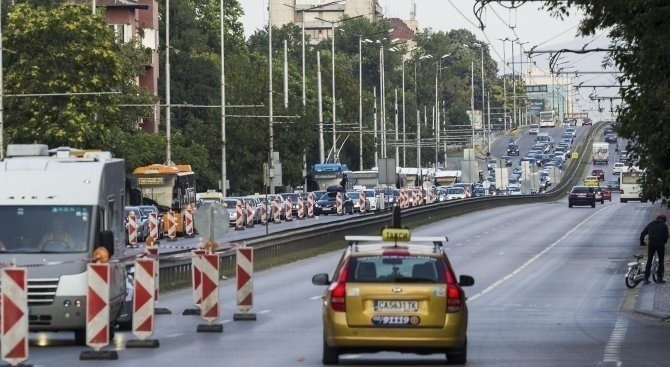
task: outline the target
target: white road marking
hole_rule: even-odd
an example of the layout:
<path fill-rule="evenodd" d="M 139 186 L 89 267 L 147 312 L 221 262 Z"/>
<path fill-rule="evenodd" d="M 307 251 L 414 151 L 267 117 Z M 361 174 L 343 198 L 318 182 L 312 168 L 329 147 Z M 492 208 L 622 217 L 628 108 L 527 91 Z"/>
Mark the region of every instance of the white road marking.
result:
<path fill-rule="evenodd" d="M 560 238 L 551 244 L 539 253 L 530 258 L 530 259 L 513 271 L 495 282 L 485 289 L 471 297 L 468 297 L 468 301 L 472 302 L 485 294 L 490 292 L 510 278 L 519 273 L 546 253 L 552 249 L 573 233 L 585 223 L 595 216 L 599 215 L 600 211 L 606 210 L 609 207 L 604 207 L 586 218 L 565 234 Z"/>
<path fill-rule="evenodd" d="M 620 317 L 618 317 L 616 322 L 610 338 L 605 347 L 603 358 L 603 363 L 612 364 L 619 366 L 623 365 L 620 358 L 621 347 L 625 338 L 626 332 L 627 334 L 628 321 Z"/>
<path fill-rule="evenodd" d="M 266 309 L 268 310 L 263 310 L 257 313 L 259 314 L 263 314 L 268 313 L 272 311 L 271 309 Z"/>
<path fill-rule="evenodd" d="M 320 295 L 318 296 L 314 296 L 309 298 L 309 300 L 318 300 L 322 299 L 322 296 Z"/>

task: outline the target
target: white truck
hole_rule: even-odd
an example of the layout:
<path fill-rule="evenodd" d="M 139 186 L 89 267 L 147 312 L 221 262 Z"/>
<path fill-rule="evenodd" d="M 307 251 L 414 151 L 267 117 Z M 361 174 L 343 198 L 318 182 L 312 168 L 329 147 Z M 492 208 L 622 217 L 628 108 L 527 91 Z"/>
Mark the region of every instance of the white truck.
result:
<path fill-rule="evenodd" d="M 594 142 L 592 145 L 592 162 L 595 166 L 595 164 L 603 164 L 607 165 L 609 157 L 609 143 L 603 142 Z"/>
<path fill-rule="evenodd" d="M 114 159 L 109 152 L 85 152 L 63 147 L 50 151 L 45 144 L 9 144 L 5 159 L 0 162 L 0 264 L 13 263 L 28 268 L 28 310 L 30 331 L 74 331 L 75 342 L 80 345 L 86 345 L 86 317 L 87 265 L 97 254 L 106 252 L 111 269 L 109 309 L 110 313 L 110 335 L 124 304 L 125 289 L 125 267 L 120 258 L 125 249 L 124 216 L 125 180 L 125 165 L 123 159 Z"/>

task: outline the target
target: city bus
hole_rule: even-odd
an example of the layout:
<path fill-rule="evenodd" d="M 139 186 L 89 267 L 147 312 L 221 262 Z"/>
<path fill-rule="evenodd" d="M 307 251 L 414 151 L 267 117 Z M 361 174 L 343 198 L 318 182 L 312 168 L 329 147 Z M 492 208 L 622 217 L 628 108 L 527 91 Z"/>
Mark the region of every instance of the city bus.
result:
<path fill-rule="evenodd" d="M 309 173 L 308 185 L 309 191 L 325 190 L 330 186 L 335 185 L 339 185 L 345 175 L 350 182 L 349 176 L 352 172 L 347 168 L 346 164 L 334 163 L 325 163 L 323 164 L 317 164 L 313 165 Z M 349 188 L 345 186 L 345 190 Z"/>
<path fill-rule="evenodd" d="M 171 209 L 174 213 L 176 226 L 176 235 L 182 235 L 186 232 L 184 220 L 186 210 L 190 207 L 194 211 L 196 207 L 196 176 L 190 165 L 175 165 L 152 164 L 152 165 L 137 168 L 127 177 L 129 205 L 155 205 L 163 216 L 164 233 L 168 232 L 169 221 L 166 215 Z"/>
<path fill-rule="evenodd" d="M 620 202 L 625 203 L 631 200 L 646 202 L 646 200 L 641 199 L 640 195 L 641 193 L 641 184 L 644 177 L 644 172 L 636 167 L 631 167 L 620 172 L 619 182 Z"/>

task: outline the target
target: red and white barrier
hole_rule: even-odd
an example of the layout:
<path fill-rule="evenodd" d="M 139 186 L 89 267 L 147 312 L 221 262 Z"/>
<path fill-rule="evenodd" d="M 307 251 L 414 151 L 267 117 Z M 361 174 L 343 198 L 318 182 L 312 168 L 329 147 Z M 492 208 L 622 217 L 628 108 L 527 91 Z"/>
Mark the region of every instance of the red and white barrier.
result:
<path fill-rule="evenodd" d="M 27 269 L 11 267 L 13 268 L 3 268 L 1 271 L 0 280 L 2 285 L 0 297 L 1 301 L 0 326 L 1 331 L 0 340 L 0 347 L 3 360 L 9 363 L 10 365 L 15 366 L 28 359 L 29 350 L 28 337 L 28 313 L 27 290 Z"/>
<path fill-rule="evenodd" d="M 365 206 L 366 201 L 365 194 L 363 190 L 359 190 L 359 213 L 361 214 L 365 214 L 366 210 L 366 204 Z"/>
<path fill-rule="evenodd" d="M 343 203 L 342 194 L 341 192 L 337 192 L 336 201 L 336 205 L 337 215 L 343 215 Z"/>
<path fill-rule="evenodd" d="M 406 208 L 408 203 L 407 202 L 408 198 L 407 195 L 407 191 L 404 187 L 401 192 L 400 199 L 400 205 L 401 209 L 402 209 Z"/>
<path fill-rule="evenodd" d="M 237 291 L 237 307 L 239 312 L 234 314 L 234 320 L 255 320 L 256 318 L 255 314 L 249 312 L 253 307 L 253 248 L 249 247 L 241 247 L 236 249 L 236 269 Z"/>
<path fill-rule="evenodd" d="M 197 249 L 192 251 L 193 255 L 192 260 L 192 280 L 193 300 L 194 304 L 197 308 L 201 308 L 202 290 L 202 283 L 201 285 L 202 277 L 202 258 L 206 252 L 204 249 Z"/>
<path fill-rule="evenodd" d="M 315 198 L 314 197 L 314 193 L 310 192 L 308 196 L 307 209 L 307 217 L 310 218 L 314 218 L 314 214 L 313 210 L 314 206 L 314 202 Z"/>
<path fill-rule="evenodd" d="M 419 202 L 418 205 L 424 205 L 424 196 L 423 191 L 422 189 L 418 189 L 418 198 Z"/>
<path fill-rule="evenodd" d="M 219 280 L 219 254 L 215 253 L 208 253 L 201 256 L 202 262 L 201 280 L 202 288 L 201 317 L 210 324 L 219 317 Z"/>
<path fill-rule="evenodd" d="M 419 194 L 417 189 L 414 189 L 412 195 L 412 207 L 418 206 L 419 204 Z"/>
<path fill-rule="evenodd" d="M 142 340 L 148 339 L 153 333 L 154 329 L 154 309 L 155 299 L 154 297 L 157 292 L 157 288 L 155 284 L 156 262 L 153 258 L 141 258 L 135 260 L 135 266 L 133 308 L 132 333 L 139 339 Z"/>
<path fill-rule="evenodd" d="M 176 220 L 175 215 L 173 210 L 169 210 L 167 214 L 168 230 L 168 240 L 175 240 L 176 238 Z"/>
<path fill-rule="evenodd" d="M 159 238 L 158 225 L 158 213 L 153 211 L 149 213 L 149 236 L 154 239 L 153 243 L 158 243 Z"/>
<path fill-rule="evenodd" d="M 428 193 L 428 204 L 432 204 L 435 202 L 436 194 L 436 188 L 434 187 L 432 187 Z"/>
<path fill-rule="evenodd" d="M 471 198 L 471 192 L 469 187 L 466 187 L 465 192 L 465 197 L 467 198 Z"/>
<path fill-rule="evenodd" d="M 236 204 L 236 223 L 235 230 L 243 230 L 245 229 L 244 224 L 244 210 L 242 202 L 239 198 Z"/>
<path fill-rule="evenodd" d="M 299 196 L 297 206 L 297 212 L 298 220 L 302 220 L 305 219 L 304 200 L 302 196 Z"/>
<path fill-rule="evenodd" d="M 285 221 L 287 222 L 292 221 L 292 205 L 291 198 L 288 198 L 288 196 L 285 200 Z"/>
<path fill-rule="evenodd" d="M 274 199 L 273 215 L 274 223 L 281 223 L 281 206 L 278 195 Z"/>
<path fill-rule="evenodd" d="M 155 291 L 154 294 L 154 299 L 157 303 L 159 296 L 159 247 L 152 245 L 145 247 L 145 252 L 149 258 L 153 259 L 155 263 L 154 280 Z"/>
<path fill-rule="evenodd" d="M 193 210 L 189 204 L 185 212 L 185 235 L 188 237 L 192 237 L 194 236 L 193 215 Z"/>
<path fill-rule="evenodd" d="M 254 226 L 255 214 L 253 209 L 253 205 L 251 201 L 250 201 L 246 203 L 246 227 L 249 228 L 253 228 Z"/>
<path fill-rule="evenodd" d="M 261 224 L 265 225 L 266 224 L 268 220 L 267 203 L 266 201 L 262 201 L 261 206 Z"/>
<path fill-rule="evenodd" d="M 136 247 L 137 245 L 138 239 L 137 232 L 138 226 L 136 218 L 134 211 L 130 210 L 128 217 L 128 228 L 127 226 L 128 234 L 128 241 L 131 246 Z"/>
<path fill-rule="evenodd" d="M 110 314 L 109 304 L 110 288 L 110 263 L 96 263 L 87 265 L 88 283 L 86 309 L 86 316 L 87 320 L 86 327 L 86 344 L 96 351 L 98 351 L 109 344 L 110 330 Z"/>

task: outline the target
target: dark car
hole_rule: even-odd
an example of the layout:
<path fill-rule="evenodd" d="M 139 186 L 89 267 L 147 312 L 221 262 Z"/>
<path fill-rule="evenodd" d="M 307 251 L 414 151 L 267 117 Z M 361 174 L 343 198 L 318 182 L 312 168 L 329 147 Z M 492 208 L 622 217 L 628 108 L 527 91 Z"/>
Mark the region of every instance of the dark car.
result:
<path fill-rule="evenodd" d="M 595 193 L 593 187 L 585 186 L 574 186 L 569 193 L 568 202 L 569 209 L 576 205 L 583 206 L 590 206 L 595 209 L 596 204 L 596 200 Z"/>
<path fill-rule="evenodd" d="M 516 144 L 509 144 L 507 148 L 507 155 L 513 156 L 512 155 L 518 156 L 520 155 L 519 150 L 519 146 Z"/>
<path fill-rule="evenodd" d="M 314 215 L 320 215 L 337 214 L 337 197 L 338 191 L 329 191 L 323 195 L 316 202 L 314 206 Z M 344 192 L 340 192 L 342 199 L 343 213 L 353 214 L 354 210 L 354 204 L 352 199 Z"/>
<path fill-rule="evenodd" d="M 612 143 L 617 143 L 618 138 L 617 134 L 613 133 L 612 133 L 605 135 L 605 142 Z"/>
<path fill-rule="evenodd" d="M 598 178 L 599 181 L 604 181 L 605 177 L 605 173 L 604 170 L 600 169 L 593 169 L 591 173 L 591 176 L 599 177 Z"/>
<path fill-rule="evenodd" d="M 584 118 L 582 122 L 582 126 L 592 126 L 592 119 L 588 118 Z"/>
<path fill-rule="evenodd" d="M 149 221 L 149 216 L 151 212 L 155 212 L 157 215 L 157 224 L 158 236 L 160 240 L 164 237 L 163 226 L 163 217 L 160 213 L 157 207 L 153 205 L 140 205 L 139 207 L 142 212 L 142 217 Z M 148 225 L 149 232 L 150 230 L 150 222 Z"/>
<path fill-rule="evenodd" d="M 512 165 L 512 160 L 510 156 L 505 155 L 500 157 L 502 159 L 500 160 L 504 162 L 505 167 L 511 167 Z"/>

